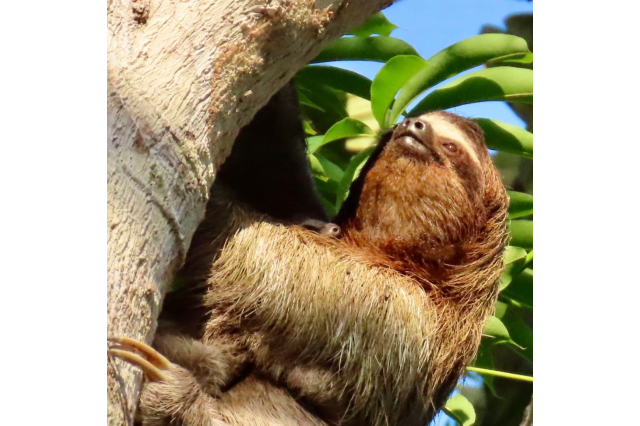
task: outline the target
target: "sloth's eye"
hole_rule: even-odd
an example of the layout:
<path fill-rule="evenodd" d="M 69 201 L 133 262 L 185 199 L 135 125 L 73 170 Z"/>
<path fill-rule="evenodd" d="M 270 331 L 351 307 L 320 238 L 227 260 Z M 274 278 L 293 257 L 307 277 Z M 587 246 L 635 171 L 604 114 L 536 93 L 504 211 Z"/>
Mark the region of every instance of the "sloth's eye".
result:
<path fill-rule="evenodd" d="M 457 144 L 452 142 L 446 141 L 448 142 L 443 143 L 443 146 L 446 151 L 451 154 L 457 154 L 459 150 L 459 148 Z"/>

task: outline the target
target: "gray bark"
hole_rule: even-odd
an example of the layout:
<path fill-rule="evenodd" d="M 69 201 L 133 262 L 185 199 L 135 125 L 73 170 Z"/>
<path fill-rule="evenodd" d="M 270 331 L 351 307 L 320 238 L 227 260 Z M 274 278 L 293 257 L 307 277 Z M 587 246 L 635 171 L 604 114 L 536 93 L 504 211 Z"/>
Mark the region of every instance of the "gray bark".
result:
<path fill-rule="evenodd" d="M 239 129 L 248 122 L 258 109 L 306 63 L 330 42 L 388 4 L 391 0 L 307 0 L 295 1 L 225 0 L 108 0 L 108 81 L 107 102 L 108 124 L 108 225 L 107 270 L 108 276 L 107 335 L 126 336 L 148 342 L 152 340 L 163 295 L 174 274 L 183 262 L 196 226 L 203 216 L 209 190 L 217 169 L 228 154 Z M 113 425 L 132 424 L 141 378 L 137 369 L 118 360 L 108 359 L 108 423 Z"/>

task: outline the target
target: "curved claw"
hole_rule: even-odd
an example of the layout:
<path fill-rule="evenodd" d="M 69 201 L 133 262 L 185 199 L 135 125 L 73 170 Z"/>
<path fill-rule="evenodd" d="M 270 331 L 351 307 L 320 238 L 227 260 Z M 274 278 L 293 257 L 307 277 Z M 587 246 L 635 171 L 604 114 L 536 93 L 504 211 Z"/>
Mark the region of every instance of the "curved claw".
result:
<path fill-rule="evenodd" d="M 108 337 L 107 341 L 114 344 L 117 347 L 108 349 L 108 354 L 121 359 L 140 368 L 149 380 L 154 381 L 166 381 L 166 375 L 161 371 L 171 369 L 171 362 L 151 347 L 140 341 L 126 337 Z M 133 352 L 138 352 L 142 355 L 139 355 Z"/>

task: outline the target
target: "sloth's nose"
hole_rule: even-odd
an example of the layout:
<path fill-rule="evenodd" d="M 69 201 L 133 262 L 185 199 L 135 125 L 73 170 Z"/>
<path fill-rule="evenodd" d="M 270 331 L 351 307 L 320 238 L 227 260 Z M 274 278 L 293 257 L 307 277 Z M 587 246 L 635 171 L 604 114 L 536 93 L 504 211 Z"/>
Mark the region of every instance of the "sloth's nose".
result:
<path fill-rule="evenodd" d="M 407 118 L 399 125 L 403 131 L 409 133 L 421 142 L 424 143 L 430 143 L 433 138 L 433 130 L 430 124 L 426 121 L 420 118 Z"/>

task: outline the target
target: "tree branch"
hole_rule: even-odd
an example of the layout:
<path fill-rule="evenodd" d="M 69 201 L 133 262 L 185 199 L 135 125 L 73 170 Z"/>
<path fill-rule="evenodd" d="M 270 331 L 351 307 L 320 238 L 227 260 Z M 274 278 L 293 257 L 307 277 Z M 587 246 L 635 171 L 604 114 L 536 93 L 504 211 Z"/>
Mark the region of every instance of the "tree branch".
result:
<path fill-rule="evenodd" d="M 108 335 L 123 335 L 150 342 L 154 332 L 163 294 L 175 273 L 182 263 L 196 227 L 203 216 L 209 190 L 217 169 L 228 154 L 239 129 L 248 122 L 258 109 L 306 63 L 318 54 L 324 46 L 386 5 L 390 0 L 306 0 L 300 1 L 214 0 L 109 0 L 108 5 L 108 205 L 108 276 Z M 133 367 L 119 361 L 108 363 L 108 424 L 131 424 L 138 396 L 140 377 Z"/>

